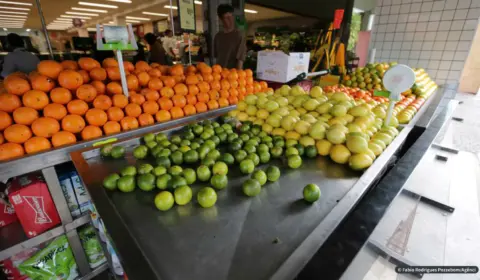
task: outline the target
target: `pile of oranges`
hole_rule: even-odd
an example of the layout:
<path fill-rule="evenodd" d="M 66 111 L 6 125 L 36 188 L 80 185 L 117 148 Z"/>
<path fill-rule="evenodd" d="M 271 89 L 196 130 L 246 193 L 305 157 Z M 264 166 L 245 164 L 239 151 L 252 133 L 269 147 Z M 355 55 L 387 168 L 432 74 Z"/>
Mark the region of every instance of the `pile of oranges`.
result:
<path fill-rule="evenodd" d="M 40 62 L 36 71 L 29 74 L 15 73 L 7 77 L 0 92 L 0 160 L 5 160 L 70 144 L 83 140 L 88 140 L 136 128 L 200 113 L 235 104 L 247 95 L 268 90 L 266 83 L 254 81 L 252 70 L 223 69 L 219 65 L 209 66 L 204 63 L 186 67 L 179 65 L 168 67 L 154 63 L 150 65 L 143 61 L 135 63 L 124 62 L 129 93 L 128 99 L 123 93 L 118 62 L 112 58 L 105 59 L 102 64 L 91 58 L 82 58 L 77 61 L 67 61 L 59 62 L 48 60 Z"/>

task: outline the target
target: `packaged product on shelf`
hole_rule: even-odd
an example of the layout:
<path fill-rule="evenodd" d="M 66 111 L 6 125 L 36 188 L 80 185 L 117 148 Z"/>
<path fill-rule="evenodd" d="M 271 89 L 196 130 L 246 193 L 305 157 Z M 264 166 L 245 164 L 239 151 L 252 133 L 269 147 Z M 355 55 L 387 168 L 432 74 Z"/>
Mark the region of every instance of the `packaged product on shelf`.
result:
<path fill-rule="evenodd" d="M 70 211 L 73 218 L 79 217 L 81 214 L 78 202 L 77 201 L 75 193 L 72 182 L 70 176 L 70 174 L 64 172 L 59 174 L 59 182 L 68 205 Z"/>
<path fill-rule="evenodd" d="M 0 198 L 0 228 L 7 225 L 17 221 L 17 217 L 14 208 L 7 202 L 1 197 Z"/>
<path fill-rule="evenodd" d="M 72 280 L 78 278 L 77 266 L 71 249 L 65 235 L 56 238 L 44 248 L 18 266 L 19 271 L 32 279 L 39 280 Z"/>
<path fill-rule="evenodd" d="M 88 192 L 76 171 L 71 171 L 70 174 L 70 178 L 72 182 L 73 186 L 81 213 L 83 214 L 85 213 L 89 213 L 90 207 L 91 203 L 92 204 L 90 196 Z"/>
<path fill-rule="evenodd" d="M 41 249 L 43 245 L 27 249 L 11 257 L 0 262 L 0 267 L 7 279 L 12 280 L 26 280 L 31 278 L 23 274 L 19 271 L 18 266 L 23 262 L 28 259 Z"/>
<path fill-rule="evenodd" d="M 86 225 L 79 230 L 79 236 L 81 240 L 83 249 L 84 248 L 90 267 L 93 269 L 103 264 L 106 260 L 103 250 L 94 228 L 90 225 Z"/>
<path fill-rule="evenodd" d="M 10 201 L 25 232 L 28 237 L 34 237 L 54 227 L 60 223 L 60 218 L 57 212 L 55 205 L 49 192 L 48 187 L 40 173 L 33 173 L 18 177 L 9 182 L 6 192 Z"/>

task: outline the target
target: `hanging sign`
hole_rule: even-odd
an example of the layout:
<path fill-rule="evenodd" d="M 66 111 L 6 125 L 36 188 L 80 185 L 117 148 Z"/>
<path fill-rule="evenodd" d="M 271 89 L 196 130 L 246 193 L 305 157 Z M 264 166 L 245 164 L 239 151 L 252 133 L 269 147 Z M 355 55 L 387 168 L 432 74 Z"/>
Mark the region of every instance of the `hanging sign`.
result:
<path fill-rule="evenodd" d="M 195 5 L 194 0 L 177 0 L 178 12 L 178 13 L 180 20 L 180 28 L 185 32 L 189 32 L 194 33 L 196 30 L 195 9 Z"/>
<path fill-rule="evenodd" d="M 336 29 L 340 29 L 341 24 L 343 19 L 344 13 L 344 9 L 336 9 L 334 15 L 333 28 Z"/>

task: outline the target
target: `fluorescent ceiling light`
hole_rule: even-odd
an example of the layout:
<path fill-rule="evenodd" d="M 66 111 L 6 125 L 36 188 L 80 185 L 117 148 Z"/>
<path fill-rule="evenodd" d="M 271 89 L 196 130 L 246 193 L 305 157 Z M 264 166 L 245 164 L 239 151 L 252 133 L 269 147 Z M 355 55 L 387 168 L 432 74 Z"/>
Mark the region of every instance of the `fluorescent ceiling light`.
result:
<path fill-rule="evenodd" d="M 9 1 L 0 1 L 0 3 L 4 4 L 8 4 L 19 5 L 32 6 L 32 4 L 30 3 L 21 2 Z"/>
<path fill-rule="evenodd" d="M 114 24 L 114 22 L 112 21 L 107 22 L 110 24 Z"/>
<path fill-rule="evenodd" d="M 78 15 L 89 16 L 98 16 L 98 14 L 88 13 L 72 12 L 66 12 L 66 14 Z"/>
<path fill-rule="evenodd" d="M 97 29 L 95 28 L 87 28 L 88 31 L 97 31 Z"/>
<path fill-rule="evenodd" d="M 169 14 L 158 13 L 146 12 L 142 12 L 142 14 L 157 16 L 163 16 L 167 17 L 168 15 Z"/>
<path fill-rule="evenodd" d="M 128 3 L 132 3 L 132 1 L 128 0 L 106 0 L 109 1 L 113 2 Z"/>
<path fill-rule="evenodd" d="M 246 13 L 250 13 L 254 14 L 258 13 L 258 11 L 249 9 L 244 9 L 245 14 Z"/>
<path fill-rule="evenodd" d="M 1 16 L 0 21 L 26 21 L 26 18 L 10 18 L 2 17 Z"/>
<path fill-rule="evenodd" d="M 126 16 L 127 19 L 143 20 L 150 20 L 150 18 L 136 17 Z"/>
<path fill-rule="evenodd" d="M 29 8 L 22 8 L 12 7 L 4 6 L 0 6 L 0 9 L 15 10 L 19 10 L 28 11 L 31 9 Z"/>
<path fill-rule="evenodd" d="M 73 10 L 84 11 L 90 12 L 103 13 L 108 13 L 108 11 L 106 10 L 91 9 L 85 8 L 72 7 L 71 9 Z"/>
<path fill-rule="evenodd" d="M 30 29 L 26 29 L 27 32 L 30 32 L 32 30 Z"/>
<path fill-rule="evenodd" d="M 61 15 L 62 18 L 72 18 L 87 19 L 91 19 L 91 17 L 84 16 L 80 16 L 66 15 Z"/>
<path fill-rule="evenodd" d="M 142 21 L 136 20 L 126 20 L 127 23 L 139 23 Z"/>
<path fill-rule="evenodd" d="M 175 10 L 179 8 L 175 6 L 166 5 L 163 7 L 170 9 L 175 9 Z"/>
<path fill-rule="evenodd" d="M 19 18 L 26 19 L 27 17 L 28 16 L 22 15 L 23 16 L 13 15 L 1 15 L 1 18 Z"/>
<path fill-rule="evenodd" d="M 4 31 L 8 31 L 8 29 L 7 28 L 3 28 Z"/>
<path fill-rule="evenodd" d="M 24 15 L 28 15 L 28 13 L 26 12 L 22 12 L 6 11 L 0 11 L 0 14 L 15 14 Z"/>
<path fill-rule="evenodd" d="M 194 1 L 194 3 L 198 5 L 202 5 L 202 2 L 200 1 Z"/>
<path fill-rule="evenodd" d="M 118 7 L 118 6 L 102 4 L 97 3 L 85 2 L 78 2 L 78 4 L 88 6 L 101 7 L 106 8 L 110 8 L 117 9 Z"/>

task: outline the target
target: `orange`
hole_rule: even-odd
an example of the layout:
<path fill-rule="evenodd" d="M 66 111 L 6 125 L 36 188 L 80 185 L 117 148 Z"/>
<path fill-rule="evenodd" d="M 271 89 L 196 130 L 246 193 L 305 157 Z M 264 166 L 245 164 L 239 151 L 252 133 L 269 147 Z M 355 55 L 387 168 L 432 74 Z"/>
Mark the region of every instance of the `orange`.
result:
<path fill-rule="evenodd" d="M 123 110 L 117 107 L 110 107 L 107 111 L 107 115 L 109 120 L 112 121 L 119 121 L 124 117 L 124 113 Z"/>
<path fill-rule="evenodd" d="M 60 125 L 58 121 L 56 119 L 48 117 L 42 117 L 37 119 L 32 123 L 31 128 L 33 133 L 37 136 L 49 138 L 55 133 L 59 131 L 60 129 Z"/>
<path fill-rule="evenodd" d="M 163 122 L 171 120 L 171 115 L 169 111 L 167 110 L 159 110 L 155 115 L 156 121 L 159 122 Z"/>
<path fill-rule="evenodd" d="M 78 70 L 79 68 L 79 67 L 76 61 L 70 60 L 65 60 L 61 62 L 62 67 L 66 70 L 66 69 L 73 70 Z"/>
<path fill-rule="evenodd" d="M 220 96 L 219 92 L 215 90 L 211 90 L 208 94 L 209 94 L 209 100 L 217 100 Z"/>
<path fill-rule="evenodd" d="M 189 85 L 188 88 L 188 93 L 191 94 L 195 95 L 199 93 L 200 92 L 198 87 L 195 85 Z"/>
<path fill-rule="evenodd" d="M 176 82 L 174 78 L 170 76 L 162 76 L 162 78 L 161 78 L 165 87 L 168 87 L 173 88 L 175 86 Z"/>
<path fill-rule="evenodd" d="M 155 77 L 155 78 L 150 79 L 148 83 L 148 88 L 152 89 L 153 90 L 159 90 L 163 87 L 163 83 L 160 79 Z"/>
<path fill-rule="evenodd" d="M 51 144 L 49 140 L 47 138 L 41 137 L 32 137 L 24 143 L 25 152 L 28 154 L 36 153 L 38 152 L 47 150 L 51 148 Z"/>
<path fill-rule="evenodd" d="M 212 71 L 215 73 L 221 73 L 222 71 L 222 67 L 220 65 L 216 64 L 212 66 Z"/>
<path fill-rule="evenodd" d="M 199 62 L 197 65 L 197 69 L 200 70 L 206 67 L 208 67 L 208 65 L 204 62 Z"/>
<path fill-rule="evenodd" d="M 253 73 L 252 70 L 248 69 L 246 69 L 245 72 L 246 76 L 249 77 L 253 77 Z"/>
<path fill-rule="evenodd" d="M 199 102 L 204 102 L 204 103 L 208 102 L 210 98 L 209 94 L 205 93 L 199 93 L 197 96 L 198 103 Z"/>
<path fill-rule="evenodd" d="M 129 98 L 130 103 L 134 103 L 139 105 L 143 104 L 146 100 L 144 96 L 140 94 L 131 94 Z"/>
<path fill-rule="evenodd" d="M 139 105 L 135 103 L 129 103 L 125 108 L 125 112 L 127 116 L 134 117 L 136 118 L 137 117 L 142 113 L 142 109 L 141 109 L 140 105 Z"/>
<path fill-rule="evenodd" d="M 43 113 L 44 117 L 49 117 L 59 121 L 60 120 L 67 115 L 67 110 L 64 105 L 55 103 L 50 103 L 52 104 L 48 104 L 43 110 Z"/>
<path fill-rule="evenodd" d="M 246 80 L 246 84 L 249 85 L 253 85 L 254 79 L 253 81 L 253 77 L 247 77 Z"/>
<path fill-rule="evenodd" d="M 4 135 L 5 139 L 9 142 L 15 143 L 19 143 L 20 144 L 25 142 L 32 137 L 32 133 L 29 127 L 25 125 L 19 124 L 13 124 L 4 130 Z"/>
<path fill-rule="evenodd" d="M 190 94 L 186 96 L 187 104 L 189 104 L 194 105 L 197 101 L 197 99 L 195 95 Z"/>
<path fill-rule="evenodd" d="M 160 93 L 159 95 L 158 91 L 149 89 L 150 88 L 144 88 L 146 89 L 142 89 L 141 94 L 143 94 L 145 96 L 146 100 L 155 101 L 159 99 L 160 97 Z"/>
<path fill-rule="evenodd" d="M 84 83 L 88 83 L 90 82 L 90 78 L 89 73 L 85 70 L 78 70 L 77 72 L 82 76 L 83 82 Z"/>
<path fill-rule="evenodd" d="M 87 111 L 85 115 L 85 119 L 87 120 L 88 124 L 96 126 L 102 126 L 107 122 L 108 118 L 107 113 L 101 109 L 93 108 Z"/>
<path fill-rule="evenodd" d="M 175 65 L 170 68 L 170 74 L 174 76 L 180 76 L 184 75 L 184 71 L 183 66 L 184 65 L 178 64 Z"/>
<path fill-rule="evenodd" d="M 105 94 L 106 90 L 106 88 L 105 84 L 101 81 L 93 81 L 90 83 L 94 88 L 95 86 L 96 92 L 97 90 L 97 95 L 101 95 Z"/>
<path fill-rule="evenodd" d="M 113 58 L 105 58 L 102 63 L 102 67 L 106 68 L 109 67 L 117 67 L 119 66 L 117 61 Z"/>
<path fill-rule="evenodd" d="M 227 79 L 230 73 L 230 72 L 229 70 L 224 68 L 224 70 L 223 68 L 221 73 L 220 73 L 222 77 L 222 79 Z"/>
<path fill-rule="evenodd" d="M 138 89 L 139 85 L 139 79 L 134 75 L 128 75 L 126 76 L 127 84 L 127 88 L 130 90 L 134 90 Z"/>
<path fill-rule="evenodd" d="M 214 81 L 214 75 L 210 74 L 202 74 L 202 80 L 205 82 L 209 83 L 213 81 Z M 213 73 L 217 75 L 219 74 Z"/>
<path fill-rule="evenodd" d="M 73 133 L 78 133 L 82 131 L 85 126 L 86 125 L 84 120 L 81 116 L 77 115 L 68 115 L 63 118 L 61 123 L 63 131 L 67 131 Z"/>
<path fill-rule="evenodd" d="M 186 104 L 186 98 L 184 96 L 180 95 L 174 95 L 172 98 L 173 103 L 175 107 L 183 108 Z"/>
<path fill-rule="evenodd" d="M 31 81 L 32 89 L 35 90 L 46 92 L 50 92 L 55 86 L 55 82 L 53 79 L 43 75 L 35 75 L 32 79 Z"/>
<path fill-rule="evenodd" d="M 151 125 L 155 123 L 154 119 L 152 115 L 148 113 L 142 113 L 138 118 L 139 125 L 142 127 L 145 126 Z"/>
<path fill-rule="evenodd" d="M 161 96 L 164 97 L 172 97 L 175 93 L 173 89 L 169 87 L 163 87 L 160 91 Z"/>
<path fill-rule="evenodd" d="M 257 93 L 261 91 L 262 89 L 261 84 L 255 81 L 253 84 L 255 94 L 256 93 Z"/>
<path fill-rule="evenodd" d="M 139 124 L 138 125 L 138 121 L 135 117 L 129 116 L 125 116 L 120 122 L 121 126 L 123 131 L 125 131 L 138 128 Z"/>
<path fill-rule="evenodd" d="M 209 83 L 208 83 L 204 81 L 201 82 L 197 85 L 197 86 L 199 90 L 199 92 L 208 92 L 210 90 L 210 86 Z"/>
<path fill-rule="evenodd" d="M 56 79 L 61 71 L 63 70 L 63 66 L 60 63 L 53 60 L 45 60 L 40 62 L 37 66 L 37 70 L 39 74 L 46 76 L 53 79 Z"/>
<path fill-rule="evenodd" d="M 219 105 L 217 101 L 215 100 L 210 100 L 207 104 L 207 105 L 209 109 L 209 110 L 218 109 Z"/>
<path fill-rule="evenodd" d="M 3 111 L 10 113 L 14 111 L 16 109 L 22 106 L 21 102 L 19 97 L 15 95 L 7 93 L 1 93 L 0 96 L 0 110 Z"/>
<path fill-rule="evenodd" d="M 218 90 L 222 89 L 221 83 L 218 81 L 215 80 L 211 82 L 210 85 L 211 89 L 214 90 Z"/>
<path fill-rule="evenodd" d="M 150 81 L 150 75 L 149 77 L 148 73 L 145 72 L 141 72 L 137 74 L 137 76 L 139 83 L 142 87 L 147 86 L 149 81 Z"/>
<path fill-rule="evenodd" d="M 212 72 L 212 68 L 208 66 L 204 66 L 206 67 L 202 67 L 200 70 L 202 74 L 211 74 Z"/>
<path fill-rule="evenodd" d="M 139 61 L 135 64 L 135 69 L 137 70 L 144 71 L 148 71 L 152 68 L 148 65 L 148 63 L 144 61 Z"/>
<path fill-rule="evenodd" d="M 196 114 L 196 109 L 194 105 L 188 104 L 183 108 L 183 110 L 185 114 L 185 116 L 193 115 Z"/>
<path fill-rule="evenodd" d="M 228 80 L 231 81 L 238 80 L 239 76 L 237 72 L 235 71 L 231 71 L 233 72 L 230 72 L 228 76 Z"/>
<path fill-rule="evenodd" d="M 228 98 L 230 94 L 229 95 L 229 91 L 225 90 L 220 90 L 220 97 L 227 98 Z"/>
<path fill-rule="evenodd" d="M 154 115 L 159 109 L 159 104 L 156 103 L 158 102 L 151 100 L 149 100 L 142 104 L 143 112 L 149 114 Z"/>
<path fill-rule="evenodd" d="M 174 87 L 175 94 L 180 95 L 184 95 L 188 94 L 188 88 L 185 84 L 181 83 L 177 84 Z"/>
<path fill-rule="evenodd" d="M 111 82 L 107 84 L 107 91 L 108 93 L 113 95 L 122 94 L 123 92 L 122 88 L 120 84 L 121 83 L 115 82 Z"/>
<path fill-rule="evenodd" d="M 103 130 L 105 134 L 105 135 L 109 135 L 117 133 L 121 131 L 121 127 L 119 123 L 116 121 L 109 121 L 103 126 Z"/>
<path fill-rule="evenodd" d="M 12 118 L 8 113 L 1 111 L 0 112 L 0 131 L 3 130 L 11 125 L 12 125 Z"/>
<path fill-rule="evenodd" d="M 0 145 L 0 161 L 8 160 L 14 158 L 19 157 L 24 155 L 24 150 L 22 145 L 14 143 L 5 143 Z"/>
<path fill-rule="evenodd" d="M 55 147 L 72 144 L 76 142 L 76 138 L 74 134 L 70 132 L 66 131 L 60 131 L 55 133 L 54 133 L 51 139 L 52 145 Z"/>
<path fill-rule="evenodd" d="M 244 79 L 246 76 L 246 74 L 244 70 L 239 70 L 237 71 L 238 77 L 238 79 Z"/>
<path fill-rule="evenodd" d="M 21 107 L 16 109 L 13 113 L 13 118 L 15 122 L 15 123 L 20 124 L 27 125 L 31 125 L 35 120 L 39 118 L 39 114 L 38 111 L 32 108 L 26 107 Z"/>
<path fill-rule="evenodd" d="M 198 83 L 199 81 L 198 77 L 195 75 L 187 75 L 186 78 L 185 83 L 188 85 L 194 85 Z"/>
<path fill-rule="evenodd" d="M 173 107 L 173 103 L 171 99 L 167 97 L 163 97 L 158 100 L 158 104 L 159 104 L 161 109 L 164 110 L 169 110 Z"/>
<path fill-rule="evenodd" d="M 223 78 L 222 77 L 220 73 L 214 73 L 212 74 L 213 78 L 213 81 L 219 81 Z"/>
<path fill-rule="evenodd" d="M 237 80 L 232 80 L 234 81 L 230 81 L 230 89 L 234 88 L 238 88 L 239 84 Z"/>
<path fill-rule="evenodd" d="M 91 79 L 95 81 L 102 81 L 106 80 L 107 76 L 107 73 L 105 69 L 101 68 L 93 68 L 89 73 Z"/>
<path fill-rule="evenodd" d="M 7 91 L 8 93 L 16 95 L 23 95 L 23 94 L 31 89 L 30 83 L 26 80 L 21 78 L 14 77 L 14 78 L 4 80 L 4 87 Z"/>
<path fill-rule="evenodd" d="M 135 70 L 135 66 L 133 65 L 134 64 L 128 61 L 124 61 L 123 63 L 125 71 L 131 72 Z"/>
<path fill-rule="evenodd" d="M 238 96 L 239 93 L 237 89 L 233 88 L 232 87 L 229 91 L 229 96 Z"/>
<path fill-rule="evenodd" d="M 69 90 L 75 90 L 83 84 L 84 82 L 83 78 L 81 74 L 73 70 L 64 70 L 59 74 L 58 78 L 58 82 L 60 86 L 65 88 Z"/>
<path fill-rule="evenodd" d="M 72 96 L 71 92 L 67 89 L 59 87 L 55 88 L 50 92 L 50 97 L 52 101 L 52 102 L 60 104 L 66 104 L 71 101 L 72 97 Z"/>
<path fill-rule="evenodd" d="M 244 87 L 239 87 L 238 90 L 238 94 L 241 95 L 245 95 L 246 93 L 246 88 Z"/>
<path fill-rule="evenodd" d="M 169 67 L 165 65 L 161 65 L 158 67 L 162 74 L 163 75 L 164 75 L 168 74 L 169 70 Z"/>
<path fill-rule="evenodd" d="M 105 95 L 100 95 L 96 97 L 93 102 L 93 107 L 96 108 L 103 110 L 105 110 L 109 109 L 112 105 L 112 101 L 110 97 Z"/>
<path fill-rule="evenodd" d="M 162 74 L 160 70 L 155 68 L 153 68 L 148 71 L 148 75 L 152 78 L 154 77 L 158 78 L 158 77 L 162 76 Z"/>
<path fill-rule="evenodd" d="M 89 125 L 88 124 L 81 132 L 81 136 L 83 140 L 89 140 L 101 137 L 103 134 L 102 130 L 97 126 Z"/>
<path fill-rule="evenodd" d="M 232 95 L 233 96 L 231 96 L 228 98 L 229 104 L 234 105 L 232 104 L 236 104 L 238 103 L 238 99 L 237 97 Z"/>
<path fill-rule="evenodd" d="M 92 58 L 87 57 L 83 57 L 78 60 L 78 64 L 82 70 L 90 71 L 94 68 L 101 67 L 100 63 L 94 59 Z"/>
<path fill-rule="evenodd" d="M 224 107 L 229 106 L 229 102 L 227 98 L 223 97 L 222 97 L 218 99 L 218 103 L 219 107 L 222 107 L 220 108 Z"/>
<path fill-rule="evenodd" d="M 89 84 L 83 84 L 85 85 L 81 85 L 76 91 L 76 96 L 78 99 L 83 100 L 87 102 L 91 102 L 94 100 L 97 95 L 97 93 L 95 87 Z"/>
<path fill-rule="evenodd" d="M 67 109 L 70 114 L 83 115 L 87 112 L 88 108 L 88 104 L 85 101 L 76 99 L 71 101 L 67 104 Z"/>
<path fill-rule="evenodd" d="M 107 67 L 106 69 L 107 77 L 112 81 L 120 81 L 121 79 L 120 71 L 118 67 Z"/>
<path fill-rule="evenodd" d="M 128 103 L 128 99 L 125 95 L 121 94 L 116 95 L 112 96 L 113 106 L 120 108 L 124 108 Z"/>
<path fill-rule="evenodd" d="M 268 88 L 268 83 L 264 81 L 260 81 L 259 83 L 262 90 L 267 90 Z"/>
<path fill-rule="evenodd" d="M 48 105 L 49 101 L 48 95 L 45 92 L 36 90 L 30 90 L 23 95 L 22 100 L 24 106 L 39 110 L 43 109 L 44 107 Z"/>
<path fill-rule="evenodd" d="M 229 80 L 221 80 L 221 89 L 228 90 L 229 90 L 231 86 L 229 82 L 227 81 Z"/>
<path fill-rule="evenodd" d="M 186 73 L 189 74 L 195 74 L 197 70 L 195 66 L 191 65 L 189 65 L 186 69 Z"/>
<path fill-rule="evenodd" d="M 178 107 L 174 107 L 170 109 L 170 113 L 172 117 L 172 119 L 176 119 L 184 117 L 184 113 L 182 109 Z"/>
<path fill-rule="evenodd" d="M 195 104 L 195 106 L 197 113 L 207 112 L 206 111 L 208 110 L 207 105 L 203 102 L 199 102 Z"/>

